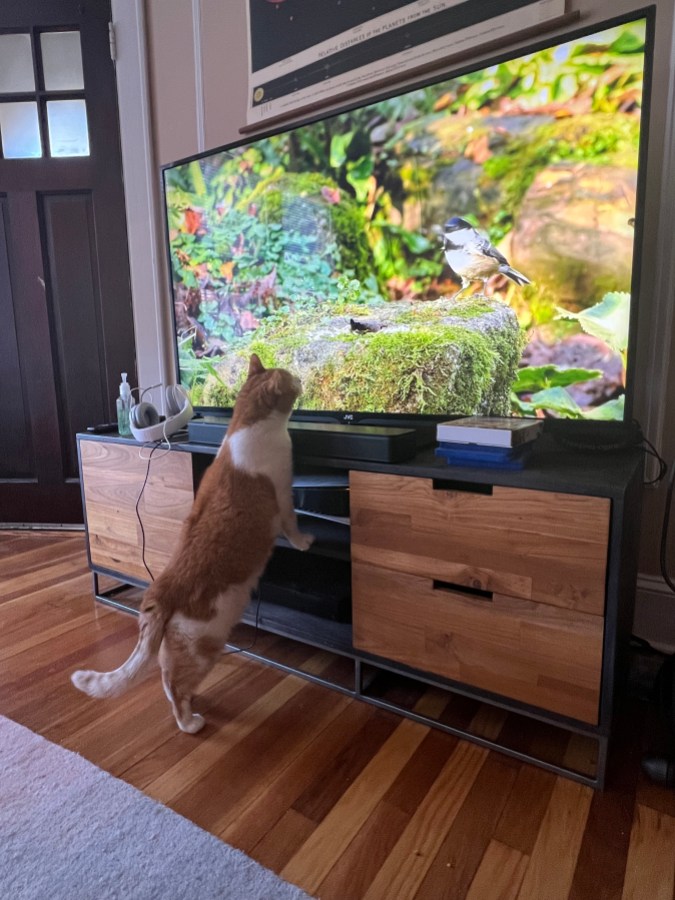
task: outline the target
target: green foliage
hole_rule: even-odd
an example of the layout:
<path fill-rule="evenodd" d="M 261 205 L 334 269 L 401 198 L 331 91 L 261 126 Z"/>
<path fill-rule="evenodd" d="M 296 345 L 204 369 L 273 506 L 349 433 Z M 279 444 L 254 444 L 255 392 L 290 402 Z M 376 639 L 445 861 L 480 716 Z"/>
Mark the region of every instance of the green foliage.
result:
<path fill-rule="evenodd" d="M 400 226 L 393 224 L 384 216 L 379 216 L 372 221 L 368 232 L 375 262 L 380 280 L 385 283 L 394 278 L 411 279 L 416 282 L 410 289 L 415 293 L 421 293 L 423 280 L 440 275 L 444 266 L 443 261 L 426 259 L 422 254 L 427 253 L 436 247 L 423 235 L 411 232 Z"/>
<path fill-rule="evenodd" d="M 561 368 L 552 364 L 540 366 L 529 366 L 520 368 L 512 388 L 516 393 L 529 392 L 535 392 L 566 386 L 600 377 L 602 374 L 602 370 L 577 368 Z"/>
<path fill-rule="evenodd" d="M 513 388 L 512 402 L 515 409 L 521 413 L 532 414 L 540 410 L 568 418 L 603 420 L 621 419 L 623 415 L 624 397 L 611 400 L 588 410 L 582 410 L 565 387 L 603 376 L 601 370 L 577 368 L 564 368 L 550 364 L 541 366 L 530 366 L 519 369 Z M 586 333 L 603 341 L 615 351 L 621 353 L 625 363 L 625 353 L 627 345 L 630 303 L 630 295 L 623 292 L 609 292 L 596 305 L 579 313 L 558 309 L 559 317 L 577 321 Z M 530 394 L 529 399 L 523 400 L 520 394 Z"/>
<path fill-rule="evenodd" d="M 608 421 L 623 420 L 625 407 L 625 395 L 619 397 L 608 401 L 598 406 L 584 412 L 584 418 L 594 420 L 601 420 Z"/>
<path fill-rule="evenodd" d="M 361 294 L 361 282 L 357 279 L 351 279 L 346 276 L 341 276 L 337 281 L 338 301 L 341 303 L 353 303 L 359 301 Z"/>
<path fill-rule="evenodd" d="M 515 396 L 511 398 L 515 410 L 525 415 L 533 415 L 540 411 L 546 413 L 552 413 L 563 418 L 611 421 L 622 420 L 624 415 L 625 397 L 615 398 L 588 410 L 583 410 L 563 387 L 556 387 L 540 391 L 532 395 L 529 401 L 522 401 Z"/>
<path fill-rule="evenodd" d="M 193 337 L 189 336 L 178 342 L 178 352 L 180 369 L 183 385 L 188 392 L 193 405 L 201 405 L 203 401 L 205 382 L 209 376 L 224 389 L 225 385 L 216 367 L 217 360 L 198 358 L 191 345 Z"/>
<path fill-rule="evenodd" d="M 644 24 L 619 26 L 611 30 L 605 44 L 591 44 L 583 40 L 572 41 L 558 48 L 544 50 L 496 65 L 491 70 L 491 77 L 486 79 L 479 73 L 470 73 L 453 80 L 455 98 L 450 109 L 458 110 L 462 105 L 474 110 L 485 109 L 505 97 L 512 98 L 525 108 L 553 105 L 563 106 L 581 95 L 589 95 L 592 99 L 594 111 L 615 113 L 625 104 L 627 93 L 642 88 L 642 73 L 641 60 L 638 55 L 644 51 L 645 41 Z"/>
<path fill-rule="evenodd" d="M 587 334 L 604 341 L 615 351 L 624 354 L 627 348 L 628 341 L 630 310 L 630 294 L 625 292 L 608 292 L 603 298 L 601 302 L 590 308 L 577 313 L 557 307 L 558 317 L 563 319 L 576 320 Z"/>
<path fill-rule="evenodd" d="M 516 400 L 516 406 L 519 411 L 525 414 L 533 414 L 540 410 L 554 413 L 561 417 L 579 419 L 583 418 L 583 411 L 569 393 L 563 387 L 558 386 L 544 389 L 533 394 L 528 401 Z"/>

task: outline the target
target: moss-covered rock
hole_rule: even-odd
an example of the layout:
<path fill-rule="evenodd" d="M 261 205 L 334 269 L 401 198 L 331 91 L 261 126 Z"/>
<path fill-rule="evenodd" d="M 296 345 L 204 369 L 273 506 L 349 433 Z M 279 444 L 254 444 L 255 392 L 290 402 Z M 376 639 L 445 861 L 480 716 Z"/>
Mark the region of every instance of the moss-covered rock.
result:
<path fill-rule="evenodd" d="M 295 313 L 292 319 L 278 317 L 265 323 L 250 342 L 241 345 L 238 354 L 219 367 L 217 377 L 209 376 L 204 387 L 204 403 L 231 406 L 245 377 L 250 352 L 257 352 L 265 366 L 282 366 L 299 375 L 304 389 L 299 405 L 303 409 L 439 414 L 510 413 L 510 392 L 525 340 L 512 310 L 505 305 L 476 295 L 465 301 L 442 300 L 424 303 L 391 303 L 369 308 L 356 304 Z M 353 331 L 355 326 L 371 330 Z"/>

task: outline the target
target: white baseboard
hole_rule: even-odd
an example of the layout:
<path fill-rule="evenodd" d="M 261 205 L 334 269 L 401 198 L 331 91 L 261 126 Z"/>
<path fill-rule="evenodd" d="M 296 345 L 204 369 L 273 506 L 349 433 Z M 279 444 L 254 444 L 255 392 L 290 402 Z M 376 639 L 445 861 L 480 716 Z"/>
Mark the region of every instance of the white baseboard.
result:
<path fill-rule="evenodd" d="M 657 649 L 667 653 L 675 653 L 675 595 L 661 577 L 641 574 L 638 577 L 633 629 L 635 635 L 644 639 Z"/>

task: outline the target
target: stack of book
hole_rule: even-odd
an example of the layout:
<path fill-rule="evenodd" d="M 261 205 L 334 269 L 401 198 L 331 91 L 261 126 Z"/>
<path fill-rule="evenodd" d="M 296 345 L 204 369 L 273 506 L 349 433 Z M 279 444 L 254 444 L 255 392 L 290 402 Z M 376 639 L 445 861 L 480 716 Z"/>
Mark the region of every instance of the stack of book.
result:
<path fill-rule="evenodd" d="M 499 468 L 504 469 L 522 469 L 526 464 L 536 438 L 540 433 L 543 426 L 542 420 L 478 416 L 472 416 L 438 423 L 436 454 L 452 465 Z"/>

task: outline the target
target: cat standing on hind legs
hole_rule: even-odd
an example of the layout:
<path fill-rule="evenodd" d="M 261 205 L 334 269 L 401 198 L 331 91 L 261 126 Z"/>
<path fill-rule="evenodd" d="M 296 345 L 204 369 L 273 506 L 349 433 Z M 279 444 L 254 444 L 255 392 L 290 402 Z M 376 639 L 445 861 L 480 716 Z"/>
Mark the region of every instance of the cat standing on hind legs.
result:
<path fill-rule="evenodd" d="M 192 711 L 192 695 L 221 654 L 231 630 L 240 619 L 273 550 L 276 538 L 282 533 L 297 550 L 308 550 L 314 537 L 299 531 L 292 496 L 292 449 L 287 427 L 292 408 L 301 392 L 300 380 L 284 369 L 265 369 L 255 354 L 250 359 L 248 375 L 235 404 L 231 423 L 216 458 L 203 475 L 192 509 L 184 525 L 177 550 L 166 568 L 147 589 L 140 608 L 138 642 L 128 659 L 113 672 L 77 671 L 70 677 L 76 687 L 93 697 L 112 697 L 127 691 L 158 659 L 164 688 L 180 730 L 194 734 L 204 726 L 204 718 Z"/>

